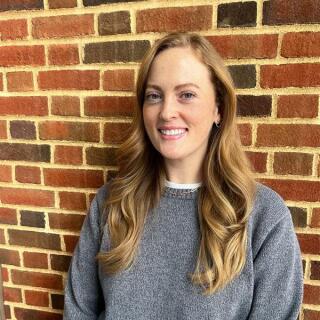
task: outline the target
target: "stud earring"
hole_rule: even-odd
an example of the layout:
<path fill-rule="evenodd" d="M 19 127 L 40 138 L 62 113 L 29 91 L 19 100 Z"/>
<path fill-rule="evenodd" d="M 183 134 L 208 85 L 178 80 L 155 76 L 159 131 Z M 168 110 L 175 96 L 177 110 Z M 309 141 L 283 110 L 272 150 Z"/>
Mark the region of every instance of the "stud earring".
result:
<path fill-rule="evenodd" d="M 220 123 L 215 123 L 216 128 L 220 128 Z"/>

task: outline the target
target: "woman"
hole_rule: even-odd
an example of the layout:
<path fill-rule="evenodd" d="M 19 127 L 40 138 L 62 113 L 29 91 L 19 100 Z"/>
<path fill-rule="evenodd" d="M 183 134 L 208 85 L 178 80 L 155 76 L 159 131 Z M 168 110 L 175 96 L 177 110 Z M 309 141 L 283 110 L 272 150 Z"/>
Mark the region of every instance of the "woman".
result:
<path fill-rule="evenodd" d="M 66 286 L 64 319 L 217 319 L 283 319 L 297 320 L 302 296 L 302 278 L 301 257 L 290 214 L 282 199 L 275 192 L 253 180 L 246 157 L 241 149 L 235 121 L 236 97 L 231 77 L 218 54 L 203 37 L 193 34 L 173 33 L 156 42 L 146 55 L 141 65 L 136 88 L 137 106 L 130 136 L 119 150 L 119 171 L 117 177 L 107 186 L 101 188 L 93 202 L 82 229 L 80 238 L 73 257 Z"/>

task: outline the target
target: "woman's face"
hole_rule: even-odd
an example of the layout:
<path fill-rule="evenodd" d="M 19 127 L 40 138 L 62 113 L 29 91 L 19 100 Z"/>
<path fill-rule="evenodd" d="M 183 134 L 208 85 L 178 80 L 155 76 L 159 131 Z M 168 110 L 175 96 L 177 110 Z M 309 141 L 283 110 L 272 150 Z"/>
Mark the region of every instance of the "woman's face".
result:
<path fill-rule="evenodd" d="M 191 48 L 178 48 L 166 49 L 157 55 L 152 64 L 147 82 L 144 100 L 143 111 L 144 124 L 148 135 L 154 147 L 164 158 L 165 162 L 183 163 L 192 166 L 196 166 L 203 161 L 206 152 L 209 137 L 213 124 L 220 121 L 220 117 L 216 103 L 215 93 L 213 85 L 210 79 L 210 73 L 206 65 L 202 63 Z"/>

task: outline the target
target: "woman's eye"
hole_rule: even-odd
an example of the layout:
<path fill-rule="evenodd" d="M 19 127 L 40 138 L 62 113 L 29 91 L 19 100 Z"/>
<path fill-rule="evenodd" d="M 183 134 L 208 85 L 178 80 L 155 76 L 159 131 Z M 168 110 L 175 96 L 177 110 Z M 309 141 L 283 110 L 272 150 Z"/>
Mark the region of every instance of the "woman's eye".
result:
<path fill-rule="evenodd" d="M 161 100 L 161 98 L 160 94 L 156 93 L 147 93 L 145 97 L 145 101 L 146 100 L 150 102 L 155 102 L 159 100 L 160 98 Z"/>
<path fill-rule="evenodd" d="M 187 99 L 187 100 L 191 99 L 195 97 L 195 94 L 191 92 L 185 92 L 181 94 L 181 96 L 183 99 Z"/>

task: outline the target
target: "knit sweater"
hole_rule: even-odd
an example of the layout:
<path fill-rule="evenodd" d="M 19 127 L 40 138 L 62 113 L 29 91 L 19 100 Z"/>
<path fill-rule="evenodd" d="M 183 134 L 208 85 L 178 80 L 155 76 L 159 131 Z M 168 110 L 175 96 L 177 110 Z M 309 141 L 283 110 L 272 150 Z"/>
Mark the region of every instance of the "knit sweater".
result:
<path fill-rule="evenodd" d="M 184 190 L 167 187 L 158 206 L 148 214 L 135 262 L 130 268 L 112 276 L 104 274 L 95 257 L 99 251 L 107 251 L 110 247 L 107 225 L 101 240 L 99 231 L 100 210 L 107 195 L 106 185 L 100 188 L 92 203 L 82 228 L 79 241 L 72 258 L 65 289 L 65 299 L 64 320 L 123 320 L 163 320 L 202 320 L 206 319 L 225 320 L 297 320 L 303 291 L 301 256 L 290 213 L 280 196 L 266 186 L 257 183 L 257 191 L 252 212 L 248 221 L 246 263 L 241 273 L 224 288 L 209 296 L 204 296 L 200 287 L 192 284 L 186 274 L 194 272 L 199 246 L 200 233 L 197 210 L 197 201 L 198 191 L 188 193 Z"/>

